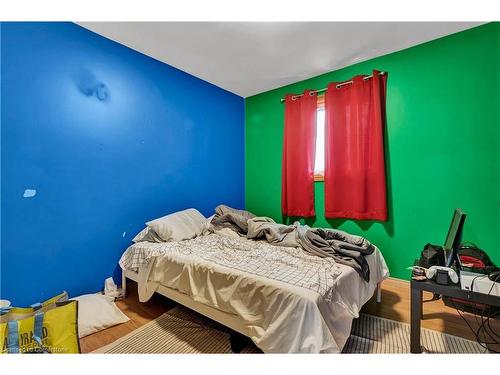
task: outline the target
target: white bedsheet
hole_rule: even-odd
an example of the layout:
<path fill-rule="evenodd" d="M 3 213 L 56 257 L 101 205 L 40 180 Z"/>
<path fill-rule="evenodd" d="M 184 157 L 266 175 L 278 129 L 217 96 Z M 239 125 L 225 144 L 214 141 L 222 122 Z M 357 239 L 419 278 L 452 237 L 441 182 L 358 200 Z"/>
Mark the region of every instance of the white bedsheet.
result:
<path fill-rule="evenodd" d="M 300 249 L 281 247 L 242 238 L 234 239 L 218 233 L 178 243 L 137 243 L 128 248 L 119 262 L 123 269 L 139 269 L 139 298 L 143 302 L 150 298 L 160 284 L 187 294 L 196 301 L 228 313 L 237 315 L 245 325 L 248 336 L 266 353 L 297 353 L 340 352 L 349 336 L 353 318 L 358 317 L 361 307 L 372 296 L 378 282 L 388 276 L 388 269 L 379 250 L 367 257 L 371 274 L 370 283 L 365 282 L 352 268 L 334 262 L 329 258 L 320 258 L 308 255 Z M 287 277 L 290 271 L 305 277 Z M 234 260 L 246 259 L 243 264 Z M 318 271 L 311 273 L 311 266 Z"/>

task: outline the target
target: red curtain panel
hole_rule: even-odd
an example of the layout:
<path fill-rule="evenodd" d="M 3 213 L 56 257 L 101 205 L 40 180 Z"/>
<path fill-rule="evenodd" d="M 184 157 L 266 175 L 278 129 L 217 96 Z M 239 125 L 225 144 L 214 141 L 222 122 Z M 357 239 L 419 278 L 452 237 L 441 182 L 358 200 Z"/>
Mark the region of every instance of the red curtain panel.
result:
<path fill-rule="evenodd" d="M 346 218 L 362 220 L 387 220 L 386 185 L 383 132 L 385 119 L 386 75 L 381 76 L 378 71 L 373 71 L 373 78 L 363 79 L 367 76 L 357 76 L 352 79 L 353 83 L 337 87 L 338 83 L 329 83 L 325 98 L 325 174 L 324 178 L 325 194 L 325 216 L 329 218 Z"/>
<path fill-rule="evenodd" d="M 285 121 L 282 175 L 282 213 L 287 216 L 311 217 L 315 215 L 314 206 L 314 166 L 316 127 L 317 96 L 314 91 L 306 90 L 302 96 L 286 95 L 285 100 Z"/>

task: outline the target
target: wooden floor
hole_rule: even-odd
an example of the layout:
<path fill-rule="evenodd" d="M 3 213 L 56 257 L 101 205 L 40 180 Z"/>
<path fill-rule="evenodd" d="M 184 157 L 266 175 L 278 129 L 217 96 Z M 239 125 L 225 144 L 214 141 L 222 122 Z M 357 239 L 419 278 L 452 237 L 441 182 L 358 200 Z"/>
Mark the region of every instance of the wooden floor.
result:
<path fill-rule="evenodd" d="M 80 339 L 81 353 L 87 353 L 113 342 L 119 338 L 125 335 L 156 318 L 177 305 L 177 303 L 166 298 L 156 293 L 152 296 L 150 300 L 145 303 L 139 302 L 137 293 L 136 282 L 129 282 L 127 285 L 127 297 L 123 300 L 115 302 L 122 312 L 131 319 L 127 322 L 90 335 Z"/>
<path fill-rule="evenodd" d="M 82 353 L 87 353 L 112 342 L 154 319 L 178 304 L 156 293 L 147 303 L 139 303 L 135 283 L 131 281 L 127 286 L 127 298 L 115 304 L 130 318 L 129 322 L 107 329 L 80 339 Z M 382 285 L 382 303 L 377 304 L 373 298 L 363 307 L 363 312 L 385 318 L 409 323 L 410 300 L 409 283 L 398 279 L 386 279 Z M 456 310 L 445 306 L 441 300 L 425 302 L 423 306 L 424 316 L 422 327 L 431 329 L 474 340 L 474 336 L 466 324 L 458 314 Z M 474 316 L 470 314 L 465 314 L 470 324 L 476 327 Z M 493 325 L 497 331 L 500 331 L 500 323 L 497 319 Z M 433 294 L 424 293 L 424 300 L 431 299 Z"/>

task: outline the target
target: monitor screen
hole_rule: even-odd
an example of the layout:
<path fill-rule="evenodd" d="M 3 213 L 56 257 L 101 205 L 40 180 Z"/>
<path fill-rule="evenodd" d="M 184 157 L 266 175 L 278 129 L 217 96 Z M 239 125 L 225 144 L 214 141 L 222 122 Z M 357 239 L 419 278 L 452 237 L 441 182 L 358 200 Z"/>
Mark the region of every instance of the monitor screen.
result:
<path fill-rule="evenodd" d="M 447 258 L 446 261 L 446 266 L 450 267 L 456 259 L 458 262 L 458 251 L 461 244 L 463 227 L 465 220 L 466 214 L 460 209 L 456 209 L 454 213 L 446 239 L 444 246 Z M 457 267 L 459 266 L 457 263 Z"/>

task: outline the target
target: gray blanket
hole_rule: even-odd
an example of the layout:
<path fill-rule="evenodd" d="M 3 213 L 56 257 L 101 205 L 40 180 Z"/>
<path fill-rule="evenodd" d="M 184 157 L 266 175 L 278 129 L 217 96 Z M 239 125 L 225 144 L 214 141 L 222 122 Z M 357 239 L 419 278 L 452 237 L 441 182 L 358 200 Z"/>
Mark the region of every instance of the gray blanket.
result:
<path fill-rule="evenodd" d="M 248 227 L 247 238 L 256 240 L 265 239 L 268 243 L 288 247 L 296 247 L 300 246 L 297 239 L 297 228 L 299 224 L 298 222 L 293 225 L 287 225 L 276 223 L 273 219 L 266 217 L 255 217 L 248 220 Z"/>
<path fill-rule="evenodd" d="M 225 228 L 229 228 L 233 230 L 242 236 L 246 236 L 248 229 L 248 220 L 256 216 L 248 211 L 243 210 L 239 210 L 229 207 L 225 205 L 220 205 L 216 207 L 214 217 L 210 223 L 213 230 L 219 230 Z"/>
<path fill-rule="evenodd" d="M 360 236 L 352 235 L 342 231 L 334 229 L 314 228 L 299 228 L 299 238 L 301 246 L 304 250 L 312 254 L 322 257 L 331 257 L 337 262 L 354 268 L 363 278 L 367 283 L 370 279 L 370 273 L 369 266 L 364 256 L 374 253 L 374 246 L 367 240 Z"/>
<path fill-rule="evenodd" d="M 364 257 L 374 252 L 374 246 L 365 238 L 334 229 L 314 228 L 296 222 L 292 225 L 279 224 L 269 217 L 257 217 L 253 214 L 244 210 L 237 210 L 224 205 L 219 205 L 215 211 L 215 215 L 211 222 L 212 230 L 219 230 L 225 228 L 230 228 L 242 236 L 256 240 L 265 240 L 271 244 L 289 247 L 300 247 L 308 253 L 321 257 L 331 257 L 337 262 L 352 267 L 368 282 L 370 277 L 369 265 Z"/>

